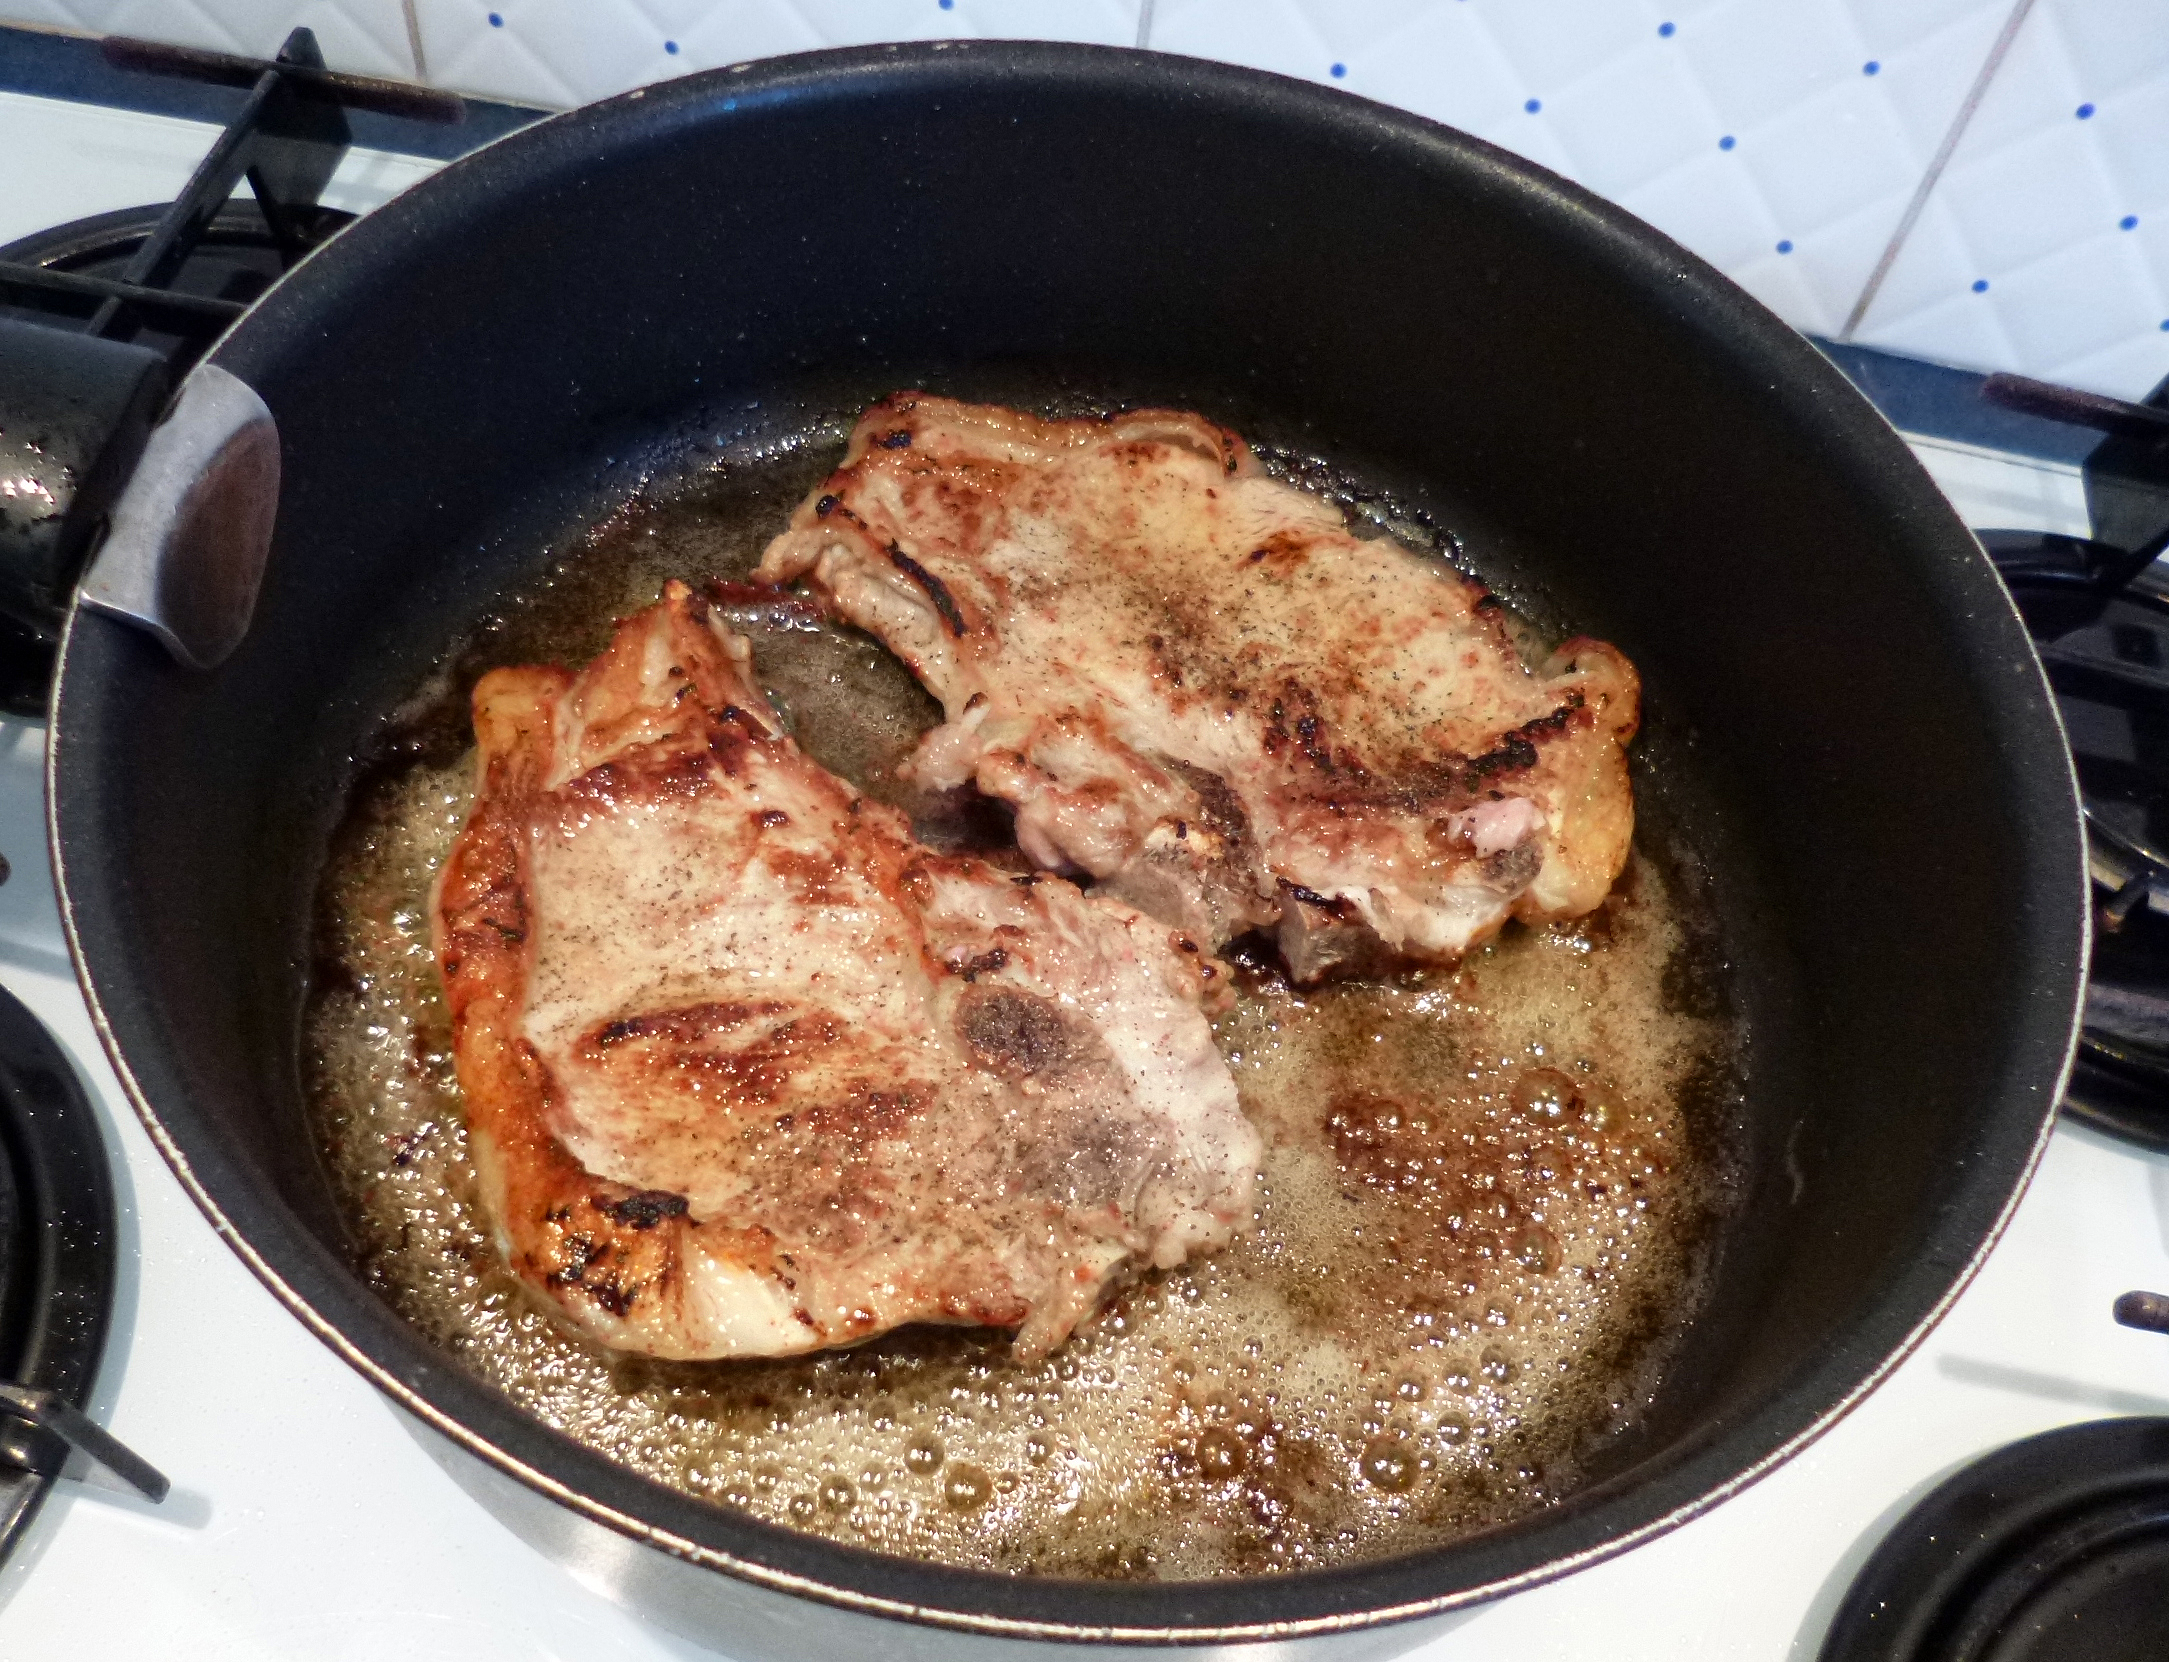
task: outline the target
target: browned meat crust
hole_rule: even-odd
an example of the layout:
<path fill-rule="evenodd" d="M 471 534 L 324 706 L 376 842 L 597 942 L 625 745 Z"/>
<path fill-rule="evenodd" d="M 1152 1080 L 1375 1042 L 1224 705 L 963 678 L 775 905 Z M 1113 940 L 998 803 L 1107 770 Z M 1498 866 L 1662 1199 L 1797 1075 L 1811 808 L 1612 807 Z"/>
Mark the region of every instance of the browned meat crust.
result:
<path fill-rule="evenodd" d="M 969 783 L 1014 805 L 1020 846 L 1044 867 L 1091 874 L 1107 888 L 1215 945 L 1250 927 L 1274 926 L 1299 978 L 1392 958 L 1451 961 L 1510 918 L 1561 919 L 1595 907 L 1624 863 L 1633 822 L 1624 750 L 1638 723 L 1638 679 L 1615 648 L 1578 638 L 1532 667 L 1515 647 L 1498 600 L 1439 561 L 1352 536 L 1332 506 L 1265 476 L 1239 437 L 1190 413 L 1160 411 L 1061 423 L 907 392 L 878 404 L 859 421 L 843 466 L 809 497 L 767 552 L 758 576 L 777 584 L 802 578 L 833 612 L 881 636 L 942 702 L 948 721 L 925 740 L 913 765 L 930 786 Z"/>
<path fill-rule="evenodd" d="M 475 691 L 479 794 L 439 881 L 436 938 L 482 1192 L 508 1263 L 528 1285 L 602 1343 L 668 1357 L 780 1354 L 854 1341 L 905 1321 L 1016 1325 L 1026 1354 L 1058 1344 L 1127 1264 L 1171 1263 L 1224 1242 L 1247 1215 L 1258 1150 L 1200 1008 L 1214 965 L 1138 912 L 1071 886 L 920 848 L 901 819 L 810 762 L 781 731 L 748 673 L 749 653 L 682 584 L 620 627 L 610 649 L 578 676 L 547 667 L 494 671 Z"/>

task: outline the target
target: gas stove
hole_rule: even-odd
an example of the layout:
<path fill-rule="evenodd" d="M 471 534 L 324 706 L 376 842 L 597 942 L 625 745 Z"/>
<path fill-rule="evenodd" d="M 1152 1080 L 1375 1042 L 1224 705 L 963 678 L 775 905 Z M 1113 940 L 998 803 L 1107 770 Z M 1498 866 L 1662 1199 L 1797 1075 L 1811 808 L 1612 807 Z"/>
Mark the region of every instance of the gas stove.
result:
<path fill-rule="evenodd" d="M 0 846 L 13 874 L 0 888 L 0 984 L 42 1022 L 78 1073 L 111 1159 L 117 1267 L 110 1336 L 86 1413 L 172 1480 L 162 1502 L 112 1482 L 62 1480 L 0 1569 L 0 1651 L 25 1659 L 156 1654 L 180 1662 L 320 1662 L 390 1656 L 482 1662 L 567 1657 L 683 1662 L 732 1657 L 728 1633 L 696 1641 L 649 1625 L 612 1602 L 617 1578 L 639 1548 L 564 1565 L 532 1550 L 443 1470 L 430 1439 L 272 1300 L 183 1194 L 110 1071 L 70 971 L 44 848 L 41 722 L 0 717 Z M 2003 1241 L 1924 1346 L 1829 1434 L 1742 1495 L 1644 1547 L 1559 1582 L 1462 1613 L 1413 1655 L 1439 1662 L 1512 1655 L 1678 1662 L 1814 1656 L 1856 1577 L 1901 1517 L 1960 1466 L 2028 1434 L 2103 1416 L 2169 1414 L 2169 1348 L 2112 1320 L 2111 1304 L 2131 1287 L 2169 1287 L 2169 1158 L 2066 1117 Z M 1983 399 L 1978 378 L 1845 348 L 1830 349 L 1897 424 L 1969 525 L 2007 534 L 2011 550 L 2070 554 L 2081 538 L 2139 548 L 2131 508 L 2082 464 L 2104 424 L 2144 446 L 2150 417 L 2109 414 L 2078 430 L 2016 388 Z M 219 135 L 212 122 L 150 111 L 95 67 L 69 80 L 70 98 L 0 90 L 0 152 L 11 160 L 0 202 L 0 245 L 73 220 L 176 198 Z M 465 147 L 534 113 L 479 105 L 465 128 L 422 124 L 424 112 L 356 114 L 349 148 L 316 199 L 339 212 L 364 213 Z M 2104 806 L 2096 876 L 2134 939 L 2169 902 L 2149 799 Z M 2061 632 L 2050 653 L 2066 698 L 2081 697 L 2106 674 L 2157 674 L 2137 634 L 2149 618 L 2106 610 Z M 2109 716 L 2073 732 L 2095 773 L 2169 766 L 2146 719 Z"/>

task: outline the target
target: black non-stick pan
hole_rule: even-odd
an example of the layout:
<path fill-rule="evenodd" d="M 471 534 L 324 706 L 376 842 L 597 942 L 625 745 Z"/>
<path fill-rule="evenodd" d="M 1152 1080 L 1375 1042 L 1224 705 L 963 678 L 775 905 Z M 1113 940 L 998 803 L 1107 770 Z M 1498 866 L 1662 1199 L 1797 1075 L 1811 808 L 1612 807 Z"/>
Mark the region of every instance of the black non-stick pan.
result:
<path fill-rule="evenodd" d="M 113 1060 L 175 1170 L 224 1234 L 299 1317 L 462 1454 L 477 1481 L 568 1537 L 593 1524 L 658 1549 L 588 1559 L 735 1655 L 964 1657 L 1032 1641 L 1275 1641 L 1327 1655 L 1389 1651 L 1421 1634 L 1392 1624 L 1550 1578 L 1668 1528 L 1767 1472 L 1862 1398 L 1950 1303 L 2007 1218 L 2045 1137 L 2069 1051 L 2087 929 L 2078 809 L 2056 717 L 2026 636 L 1983 556 L 1899 440 L 1811 347 L 1726 280 L 1646 226 L 1534 167 L 1446 129 L 1326 89 L 1173 58 L 1036 44 L 819 53 L 696 76 L 554 119 L 482 150 L 342 233 L 256 304 L 199 370 L 253 390 L 276 433 L 276 521 L 255 614 L 232 656 L 203 671 L 110 612 L 78 607 L 65 643 L 51 736 L 52 838 L 72 947 Z M 1641 783 L 1707 863 L 1747 1044 L 1739 1201 L 1718 1244 L 1711 1293 L 1633 1438 L 1579 1492 L 1517 1525 L 1406 1559 L 1309 1574 L 1199 1584 L 1069 1583 L 929 1568 L 783 1532 L 648 1482 L 527 1418 L 404 1325 L 357 1276 L 304 1119 L 297 1054 L 314 886 L 358 751 L 478 612 L 534 575 L 553 536 L 707 447 L 782 442 L 905 385 L 1052 404 L 1153 401 L 1195 407 L 1426 508 L 1528 606 L 1622 645 L 1644 674 L 1653 732 Z M 217 428 L 256 447 L 227 496 L 268 490 L 260 417 Z"/>

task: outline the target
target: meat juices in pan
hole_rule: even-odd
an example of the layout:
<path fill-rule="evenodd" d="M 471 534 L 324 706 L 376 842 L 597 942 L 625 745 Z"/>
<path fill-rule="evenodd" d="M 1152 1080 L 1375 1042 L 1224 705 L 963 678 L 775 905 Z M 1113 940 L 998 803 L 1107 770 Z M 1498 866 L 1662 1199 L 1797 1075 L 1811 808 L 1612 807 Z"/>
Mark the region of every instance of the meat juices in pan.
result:
<path fill-rule="evenodd" d="M 777 1522 L 900 1554 L 999 1570 L 1117 1576 L 1204 1577 L 1393 1556 L 1510 1520 L 1573 1488 L 1581 1462 L 1633 1418 L 1698 1296 L 1698 1240 L 1725 1187 L 1712 1125 L 1740 1035 L 1687 967 L 1711 949 L 1693 859 L 1650 838 L 1604 905 L 1576 924 L 1510 929 L 1459 965 L 1306 988 L 1287 983 L 1262 938 L 1237 943 L 1234 1004 L 1214 1021 L 1217 1046 L 1265 1143 L 1251 1231 L 1216 1255 L 1144 1277 L 1051 1356 L 1020 1362 L 1002 1333 L 912 1326 L 849 1349 L 781 1361 L 676 1364 L 610 1354 L 548 1317 L 501 1263 L 481 1207 L 428 938 L 429 887 L 472 802 L 463 737 L 466 686 L 487 663 L 583 662 L 674 574 L 743 581 L 793 504 L 833 463 L 791 453 L 730 464 L 629 509 L 573 547 L 548 585 L 506 609 L 418 700 L 357 795 L 325 876 L 309 1075 L 325 1149 L 372 1284 L 413 1322 L 531 1412 L 647 1475 Z M 941 713 L 878 646 L 776 598 L 726 586 L 718 609 L 752 644 L 761 682 L 811 756 L 914 817 L 923 842 L 996 851 L 1007 828 L 904 777 L 913 748 Z"/>

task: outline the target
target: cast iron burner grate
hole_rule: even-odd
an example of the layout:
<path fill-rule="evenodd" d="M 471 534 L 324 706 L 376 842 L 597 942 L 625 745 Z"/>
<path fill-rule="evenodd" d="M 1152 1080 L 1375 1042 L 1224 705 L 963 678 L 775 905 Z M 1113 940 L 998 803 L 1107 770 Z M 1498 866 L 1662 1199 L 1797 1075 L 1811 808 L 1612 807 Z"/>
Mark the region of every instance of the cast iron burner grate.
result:
<path fill-rule="evenodd" d="M 6 387 L 10 421 L 0 436 L 0 469 L 18 488 L 0 498 L 0 709 L 28 717 L 44 713 L 58 638 L 78 576 L 93 553 L 116 493 L 178 384 L 214 341 L 275 279 L 352 218 L 317 201 L 350 143 L 349 108 L 447 124 L 464 119 L 465 105 L 453 94 L 328 72 L 311 32 L 302 27 L 270 62 L 111 37 L 99 44 L 105 60 L 117 66 L 248 88 L 248 95 L 175 202 L 84 219 L 0 248 L 0 383 Z M 228 203 L 245 176 L 254 200 Z"/>
<path fill-rule="evenodd" d="M 1990 376 L 1981 391 L 1992 403 L 2104 434 L 2082 467 L 2097 539 L 1990 530 L 1979 533 L 2033 632 L 2064 718 L 2085 806 L 2095 907 L 2095 936 L 2079 1055 L 2063 1108 L 2074 1117 L 2149 1148 L 2169 1151 L 2169 572 L 2160 561 L 2169 532 L 2169 382 L 2144 404 L 2130 404 L 2012 376 Z"/>
<path fill-rule="evenodd" d="M 296 29 L 273 64 L 111 38 L 101 48 L 112 64 L 249 88 L 247 99 L 174 203 L 81 220 L 0 249 L 0 379 L 8 407 L 0 454 L 0 707 L 20 716 L 44 713 L 58 632 L 116 493 L 180 382 L 213 342 L 276 278 L 351 218 L 316 201 L 349 143 L 348 107 L 443 122 L 462 119 L 463 103 L 444 93 L 328 73 L 309 30 Z M 97 1469 L 157 1501 L 167 1481 L 83 1413 L 105 1343 L 114 1288 L 114 1214 L 106 1156 L 95 1116 L 67 1059 L 33 1016 L 0 989 L 0 1556 L 19 1540 L 63 1469 Z M 243 176 L 252 183 L 254 202 L 228 205 Z"/>
<path fill-rule="evenodd" d="M 2160 1594 L 2169 1577 L 2169 1418 L 2129 1416 L 2063 1426 L 1985 1454 L 1940 1482 L 1890 1529 L 1856 1576 L 1827 1631 L 1817 1662 L 2158 1662 L 2169 1653 L 2169 1603 Z M 2135 1290 L 2115 1300 L 2113 1318 L 2125 1326 L 2169 1333 L 2169 1297 Z"/>
<path fill-rule="evenodd" d="M 71 1460 L 96 1465 L 155 1501 L 164 1498 L 168 1483 L 157 1471 L 105 1433 L 82 1413 L 106 1342 L 115 1275 L 114 1208 L 104 1147 L 96 1118 L 68 1061 L 38 1021 L 13 997 L 0 989 L 0 1557 L 21 1539 L 51 1486 Z"/>

